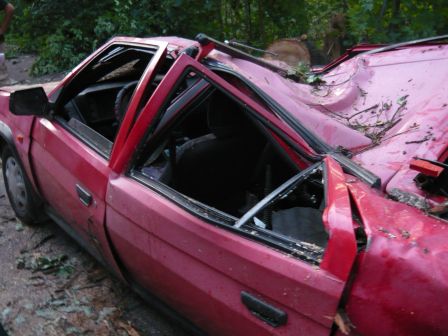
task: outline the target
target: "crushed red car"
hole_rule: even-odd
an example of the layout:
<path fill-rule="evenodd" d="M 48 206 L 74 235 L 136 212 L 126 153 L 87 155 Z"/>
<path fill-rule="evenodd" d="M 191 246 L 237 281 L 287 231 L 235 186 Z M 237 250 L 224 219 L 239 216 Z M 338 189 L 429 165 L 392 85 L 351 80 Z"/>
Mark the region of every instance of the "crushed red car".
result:
<path fill-rule="evenodd" d="M 226 335 L 448 335 L 448 225 L 448 131 L 448 51 L 447 36 L 381 47 L 365 46 L 352 49 L 335 62 L 309 75 L 319 79 L 312 86 L 283 64 L 267 63 L 201 34 L 195 41 L 173 37 L 147 38 L 115 37 L 85 60 L 54 88 L 29 88 L 12 92 L 6 88 L 0 89 L 0 131 L 4 180 L 11 204 L 20 220 L 32 224 L 51 217 L 119 278 L 142 295 L 183 321 L 197 334 Z"/>

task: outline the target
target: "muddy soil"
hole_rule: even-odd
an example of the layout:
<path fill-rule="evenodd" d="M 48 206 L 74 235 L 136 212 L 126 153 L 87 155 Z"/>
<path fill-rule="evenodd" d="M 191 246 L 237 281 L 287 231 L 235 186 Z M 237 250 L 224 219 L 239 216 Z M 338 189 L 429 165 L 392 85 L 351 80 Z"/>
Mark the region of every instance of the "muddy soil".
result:
<path fill-rule="evenodd" d="M 121 335 L 125 336 L 152 335 L 181 336 L 187 334 L 171 320 L 144 302 L 104 269 L 97 262 L 51 221 L 35 227 L 26 226 L 16 219 L 7 199 L 2 178 L 0 176 L 0 322 L 10 335 L 31 336 L 74 335 Z M 32 64 L 33 56 L 23 56 L 8 61 L 9 76 L 20 84 L 38 83 L 62 79 L 63 74 L 36 79 L 30 78 L 27 72 Z"/>
<path fill-rule="evenodd" d="M 37 77 L 31 77 L 29 73 L 30 73 L 31 68 L 36 59 L 36 55 L 22 55 L 6 59 L 6 66 L 8 70 L 9 79 L 9 83 L 5 84 L 36 84 L 57 81 L 61 80 L 64 77 L 65 73 L 61 73 L 53 74 Z"/>

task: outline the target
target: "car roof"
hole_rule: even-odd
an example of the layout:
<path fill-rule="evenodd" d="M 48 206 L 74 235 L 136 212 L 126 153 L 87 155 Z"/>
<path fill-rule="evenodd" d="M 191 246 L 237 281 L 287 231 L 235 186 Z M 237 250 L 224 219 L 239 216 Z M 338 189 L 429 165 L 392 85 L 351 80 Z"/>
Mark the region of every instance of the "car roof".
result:
<path fill-rule="evenodd" d="M 318 87 L 296 82 L 249 60 L 237 58 L 217 50 L 210 51 L 207 58 L 218 62 L 251 82 L 277 102 L 309 130 L 333 148 L 341 146 L 354 152 L 356 161 L 382 178 L 385 186 L 399 170 L 417 154 L 423 158 L 427 152 L 432 154 L 429 159 L 438 159 L 437 155 L 446 148 L 446 139 L 445 130 L 448 119 L 448 109 L 446 99 L 446 84 L 442 85 L 447 71 L 440 71 L 448 68 L 448 44 L 438 45 L 417 45 L 376 53 L 362 53 L 339 64 L 321 75 L 326 84 Z M 172 36 L 137 39 L 133 38 L 119 38 L 124 41 L 146 43 L 153 41 L 163 41 L 168 43 L 170 49 L 178 51 L 194 45 L 199 46 L 198 41 Z M 368 130 L 372 122 L 385 123 L 404 101 L 406 103 L 397 122 L 384 132 L 382 139 L 376 140 Z M 372 106 L 377 106 L 376 115 L 382 113 L 377 120 L 354 118 L 347 121 L 349 117 Z M 353 124 L 354 119 L 358 121 L 360 125 Z M 279 62 L 278 67 L 287 67 Z M 389 111 L 384 111 L 390 103 Z"/>

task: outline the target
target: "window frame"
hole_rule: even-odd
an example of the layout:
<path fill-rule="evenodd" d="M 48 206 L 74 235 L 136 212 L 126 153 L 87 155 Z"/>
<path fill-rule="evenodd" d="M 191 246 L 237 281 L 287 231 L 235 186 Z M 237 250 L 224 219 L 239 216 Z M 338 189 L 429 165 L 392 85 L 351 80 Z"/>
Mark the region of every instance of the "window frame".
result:
<path fill-rule="evenodd" d="M 70 125 L 70 120 L 66 120 L 61 116 L 64 107 L 64 103 L 66 104 L 93 83 L 89 84 L 82 89 L 77 88 L 78 82 L 84 77 L 88 78 L 90 76 L 85 72 L 94 71 L 93 67 L 115 49 L 120 47 L 127 48 L 127 51 L 137 50 L 143 53 L 151 53 L 152 56 L 139 79 L 138 83 L 130 102 L 126 114 L 128 114 L 131 104 L 140 104 L 143 98 L 143 92 L 148 85 L 141 85 L 146 83 L 150 85 L 154 77 L 154 70 L 166 54 L 167 43 L 142 44 L 138 43 L 129 43 L 121 41 L 117 41 L 105 46 L 85 64 L 74 70 L 77 71 L 74 75 L 59 91 L 57 95 L 52 114 L 52 118 L 56 122 L 69 133 L 102 157 L 105 160 L 110 161 L 115 145 L 115 141 L 113 142 L 106 138 L 101 134 L 86 124 L 82 123 L 84 127 L 75 128 Z M 124 131 L 123 122 L 117 130 L 116 140 L 118 139 L 119 133 Z M 136 94 L 138 88 L 141 94 L 137 96 L 137 100 L 134 99 Z M 99 79 L 103 78 L 106 75 L 101 75 Z M 128 124 L 127 128 L 131 127 Z"/>
<path fill-rule="evenodd" d="M 111 155 L 113 143 L 109 140 L 96 131 L 85 124 L 81 123 L 84 127 L 77 129 L 68 124 L 71 121 L 67 121 L 63 118 L 59 116 L 55 116 L 54 120 L 69 133 L 86 145 L 95 152 L 101 156 L 105 160 L 109 161 Z"/>
<path fill-rule="evenodd" d="M 146 133 L 142 138 L 126 170 L 126 175 L 130 178 L 156 192 L 205 222 L 235 233 L 241 236 L 261 243 L 266 246 L 279 250 L 308 263 L 315 266 L 319 266 L 326 249 L 322 248 L 317 252 L 311 248 L 310 244 L 283 235 L 272 231 L 254 226 L 243 225 L 239 227 L 234 226 L 238 222 L 238 218 L 189 197 L 163 183 L 146 176 L 137 169 L 145 146 L 157 147 L 170 128 L 174 127 L 175 121 L 171 123 L 161 136 L 158 132 L 161 120 L 169 108 L 169 103 L 173 101 L 173 96 L 186 75 L 194 71 L 215 90 L 219 90 L 237 103 L 243 106 L 254 119 L 262 122 L 267 129 L 277 135 L 282 137 L 281 133 L 274 125 L 268 124 L 253 109 L 195 67 L 187 66 L 177 80 L 175 85 L 165 97 L 164 102 L 158 110 L 158 116 L 154 118 Z M 295 177 L 299 182 L 290 186 L 292 188 L 304 180 L 313 172 L 320 167 L 324 170 L 324 163 L 320 160 L 309 168 L 299 172 Z M 178 104 L 177 110 L 172 113 L 171 119 L 182 119 L 182 110 L 187 105 L 175 100 L 172 105 Z M 196 95 L 191 94 L 187 91 L 181 94 L 189 100 L 185 103 L 190 104 L 196 99 Z M 256 203 L 263 203 L 266 197 Z M 250 209 L 246 214 L 252 211 Z"/>

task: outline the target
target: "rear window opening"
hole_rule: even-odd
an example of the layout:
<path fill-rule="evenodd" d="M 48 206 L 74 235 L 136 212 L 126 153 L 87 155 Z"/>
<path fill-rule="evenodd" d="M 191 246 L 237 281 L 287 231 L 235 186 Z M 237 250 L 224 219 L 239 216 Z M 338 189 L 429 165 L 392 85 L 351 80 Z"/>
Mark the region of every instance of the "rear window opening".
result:
<path fill-rule="evenodd" d="M 210 86 L 206 95 L 178 112 L 170 121 L 161 118 L 164 130 L 158 133 L 143 151 L 137 170 L 147 179 L 179 193 L 189 202 L 205 205 L 208 209 L 205 213 L 209 217 L 215 211 L 225 217 L 233 219 L 228 224 L 233 225 L 250 210 L 288 180 L 301 173 L 298 167 L 266 126 L 254 118 L 249 110 L 219 90 Z M 291 245 L 316 263 L 321 258 L 328 239 L 322 220 L 324 205 L 324 191 L 321 169 L 317 169 L 283 195 L 262 209 L 240 228 L 252 237 L 270 236 L 270 239 L 282 241 L 289 250 Z"/>

